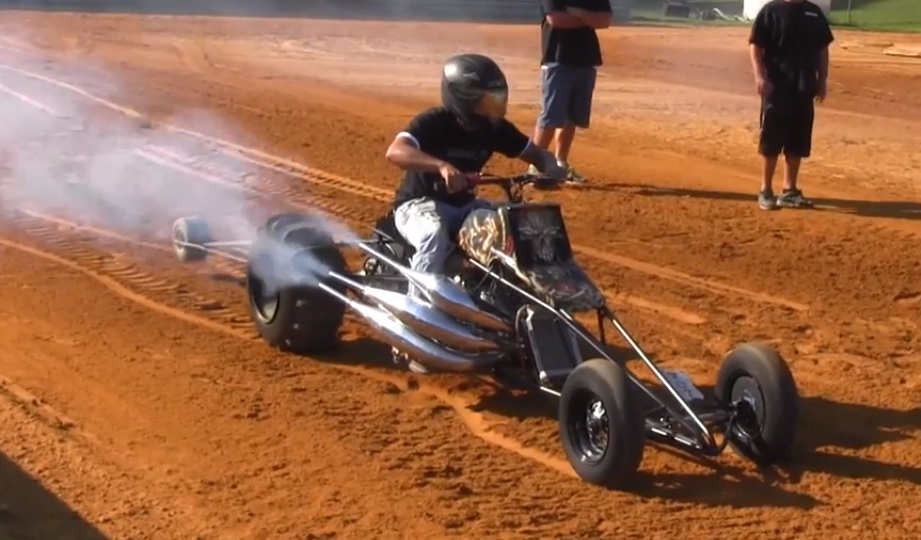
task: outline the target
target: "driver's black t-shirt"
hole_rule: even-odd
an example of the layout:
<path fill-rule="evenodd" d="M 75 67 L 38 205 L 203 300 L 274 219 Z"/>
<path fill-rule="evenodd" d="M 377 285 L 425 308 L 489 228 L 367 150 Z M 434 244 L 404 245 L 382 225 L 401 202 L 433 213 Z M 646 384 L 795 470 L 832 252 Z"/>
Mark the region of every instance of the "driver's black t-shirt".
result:
<path fill-rule="evenodd" d="M 433 107 L 417 115 L 400 134 L 415 141 L 420 150 L 433 157 L 447 162 L 463 173 L 480 173 L 495 151 L 511 159 L 520 156 L 529 143 L 529 137 L 508 121 L 504 120 L 494 126 L 478 131 L 470 131 L 461 126 L 454 115 L 444 107 Z M 395 197 L 394 208 L 411 199 L 429 196 L 452 205 L 461 206 L 473 200 L 475 196 L 473 190 L 452 194 L 447 194 L 444 181 L 439 173 L 423 173 L 415 171 L 407 171 Z"/>

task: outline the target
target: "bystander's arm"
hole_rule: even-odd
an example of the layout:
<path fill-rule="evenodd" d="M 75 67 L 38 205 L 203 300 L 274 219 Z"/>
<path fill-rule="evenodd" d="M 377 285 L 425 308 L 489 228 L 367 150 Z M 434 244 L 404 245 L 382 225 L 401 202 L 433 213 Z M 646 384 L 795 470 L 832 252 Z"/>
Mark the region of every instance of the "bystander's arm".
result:
<path fill-rule="evenodd" d="M 759 94 L 764 94 L 766 90 L 766 86 L 764 56 L 764 49 L 756 44 L 752 43 L 750 46 L 750 59 L 753 71 L 756 86 L 758 90 Z"/>
<path fill-rule="evenodd" d="M 770 8 L 765 7 L 758 13 L 752 25 L 749 37 L 750 60 L 752 65 L 755 84 L 759 94 L 764 95 L 770 90 L 769 85 L 766 81 L 767 77 L 765 59 L 766 50 L 776 46 L 775 30 L 776 24 Z"/>
<path fill-rule="evenodd" d="M 827 81 L 829 69 L 829 51 L 827 46 L 820 51 L 819 58 L 819 81 Z"/>
<path fill-rule="evenodd" d="M 567 11 L 548 12 L 545 18 L 548 24 L 555 29 L 572 29 L 585 27 L 587 25 L 583 20 Z"/>
<path fill-rule="evenodd" d="M 827 46 L 819 51 L 818 74 L 818 87 L 817 98 L 819 102 L 823 102 L 827 94 L 827 85 L 829 69 L 829 51 Z"/>
<path fill-rule="evenodd" d="M 601 29 L 608 28 L 611 23 L 612 15 L 610 11 L 592 11 L 576 7 L 568 7 L 567 12 L 583 22 L 583 25 L 595 29 Z"/>
<path fill-rule="evenodd" d="M 750 44 L 750 59 L 754 75 L 756 79 L 760 77 L 763 78 L 765 73 L 764 56 L 764 49 L 755 44 Z"/>

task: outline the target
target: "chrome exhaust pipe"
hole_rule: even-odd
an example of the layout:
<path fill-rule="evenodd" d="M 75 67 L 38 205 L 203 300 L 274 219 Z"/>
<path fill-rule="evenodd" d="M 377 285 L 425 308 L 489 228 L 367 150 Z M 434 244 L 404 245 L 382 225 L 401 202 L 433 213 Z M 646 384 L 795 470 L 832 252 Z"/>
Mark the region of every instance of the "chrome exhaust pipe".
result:
<path fill-rule="evenodd" d="M 414 332 L 401 323 L 397 318 L 383 310 L 354 300 L 321 282 L 318 287 L 345 303 L 369 322 L 382 335 L 382 340 L 431 369 L 456 372 L 468 372 L 492 365 L 501 360 L 501 353 L 482 353 L 474 355 L 446 349 Z"/>
<path fill-rule="evenodd" d="M 465 291 L 455 283 L 442 276 L 438 276 L 414 271 L 379 253 L 367 245 L 361 244 L 358 247 L 370 255 L 392 267 L 403 275 L 414 285 L 419 288 L 431 303 L 435 307 L 456 318 L 496 331 L 513 332 L 512 323 L 480 309 Z"/>
<path fill-rule="evenodd" d="M 501 350 L 500 344 L 480 335 L 473 329 L 448 316 L 431 305 L 418 298 L 392 291 L 384 290 L 367 286 L 334 272 L 330 272 L 329 276 L 360 292 L 364 297 L 374 302 L 408 327 L 426 338 L 433 339 L 450 347 L 470 352 L 478 353 Z"/>

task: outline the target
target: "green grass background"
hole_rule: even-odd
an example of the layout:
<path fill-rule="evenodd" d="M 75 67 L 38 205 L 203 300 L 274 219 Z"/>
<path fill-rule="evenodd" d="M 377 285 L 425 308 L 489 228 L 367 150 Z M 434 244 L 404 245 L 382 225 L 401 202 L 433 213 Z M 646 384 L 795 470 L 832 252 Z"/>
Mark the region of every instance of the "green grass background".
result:
<path fill-rule="evenodd" d="M 921 32 L 921 0 L 851 0 L 851 12 L 849 21 L 847 11 L 848 0 L 832 0 L 830 21 L 835 25 L 867 30 L 888 31 Z M 724 25 L 747 24 L 725 21 L 707 21 L 667 18 L 662 15 L 661 7 L 664 0 L 635 0 L 632 18 L 638 22 L 683 23 L 714 25 Z M 742 13 L 743 0 L 689 0 L 688 2 L 694 9 L 718 8 L 729 16 Z"/>

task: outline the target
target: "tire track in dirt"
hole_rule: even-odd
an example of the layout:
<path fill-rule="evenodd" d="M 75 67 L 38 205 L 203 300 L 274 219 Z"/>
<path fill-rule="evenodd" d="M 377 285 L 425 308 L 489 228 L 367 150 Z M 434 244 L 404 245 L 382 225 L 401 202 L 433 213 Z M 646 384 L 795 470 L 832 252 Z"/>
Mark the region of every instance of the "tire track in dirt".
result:
<path fill-rule="evenodd" d="M 24 232 L 52 250 L 48 251 L 0 237 L 0 245 L 50 261 L 94 279 L 113 293 L 152 311 L 241 340 L 259 340 L 249 317 L 239 308 L 192 290 L 174 277 L 155 276 L 141 269 L 139 265 L 128 256 L 100 252 L 92 236 L 82 238 L 74 234 L 61 236 L 59 227 L 67 221 L 57 219 L 51 222 L 33 216 L 20 214 L 14 221 Z M 374 381 L 393 384 L 405 392 L 417 391 L 441 401 L 452 408 L 471 434 L 491 444 L 569 476 L 575 475 L 566 462 L 493 431 L 490 422 L 482 415 L 470 409 L 474 404 L 462 396 L 431 383 L 411 381 L 406 378 L 362 367 L 322 363 L 322 365 L 349 372 Z M 162 295 L 169 295 L 181 308 L 171 306 L 154 299 Z M 79 224 L 70 224 L 73 231 L 79 228 Z M 110 233 L 109 237 L 118 237 L 117 233 Z M 155 247 L 159 252 L 165 248 Z M 202 314 L 190 313 L 188 309 Z"/>
<path fill-rule="evenodd" d="M 293 161 L 259 155 L 252 157 L 249 153 L 258 151 L 240 148 L 219 148 L 218 151 L 224 156 L 268 170 L 341 192 L 353 194 L 389 205 L 392 201 L 392 193 L 386 190 L 323 171 L 307 167 Z M 303 192 L 288 185 L 281 185 L 267 177 L 253 176 L 251 185 L 259 186 L 261 192 L 284 197 L 289 200 L 303 204 L 308 202 Z M 191 164 L 196 162 L 180 155 L 167 147 L 153 146 L 150 150 L 181 163 Z"/>
<path fill-rule="evenodd" d="M 38 50 L 30 45 L 20 40 L 20 39 L 8 36 L 0 36 L 0 49 L 19 54 L 28 54 L 38 52 Z"/>
<path fill-rule="evenodd" d="M 0 91 L 4 92 L 11 96 L 24 102 L 48 114 L 57 118 L 64 118 L 67 117 L 56 112 L 49 107 L 33 99 L 26 95 L 16 91 L 0 83 Z"/>
<path fill-rule="evenodd" d="M 21 208 L 17 211 L 22 215 L 55 226 L 58 231 L 68 231 L 72 233 L 84 232 L 91 234 L 95 240 L 106 238 L 171 255 L 175 253 L 171 247 L 160 244 L 136 239 L 117 232 L 88 225 L 76 223 L 29 208 Z M 213 271 L 217 274 L 239 279 L 243 279 L 245 275 L 241 265 L 234 261 L 218 257 L 210 257 L 201 268 Z"/>
<path fill-rule="evenodd" d="M 258 165 L 288 169 L 311 182 L 332 187 L 347 187 L 353 193 L 381 201 L 389 201 L 392 197 L 390 191 L 307 166 L 285 158 L 195 131 L 166 123 L 158 122 L 157 127 L 185 135 L 221 148 L 225 153 L 235 153 Z M 573 244 L 574 250 L 590 257 L 621 266 L 628 264 L 634 269 L 654 276 L 673 281 L 678 280 L 683 285 L 699 288 L 718 295 L 730 294 L 744 297 L 756 302 L 779 305 L 798 311 L 806 311 L 808 306 L 764 293 L 749 290 L 695 277 L 650 263 L 604 253 L 582 245 Z M 0 68 L 59 87 L 84 97 L 97 104 L 132 118 L 149 122 L 145 115 L 130 107 L 123 106 L 100 97 L 78 86 L 44 75 L 6 64 L 0 64 Z"/>
<path fill-rule="evenodd" d="M 35 417 L 39 418 L 46 425 L 62 432 L 66 431 L 72 434 L 79 434 L 86 438 L 92 438 L 78 428 L 76 422 L 54 408 L 26 389 L 15 383 L 12 379 L 0 374 L 0 397 L 4 398 L 15 403 L 24 408 Z"/>
<path fill-rule="evenodd" d="M 154 276 L 138 267 L 129 257 L 110 253 L 102 254 L 94 243 L 98 241 L 92 236 L 83 238 L 77 233 L 62 236 L 57 228 L 63 220 L 48 222 L 40 218 L 20 214 L 13 220 L 22 231 L 55 250 L 55 254 L 6 240 L 0 239 L 2 245 L 44 258 L 95 279 L 114 293 L 140 305 L 168 316 L 244 339 L 257 339 L 249 320 L 241 321 L 239 315 L 223 302 L 215 300 L 192 290 L 187 286 L 171 278 Z M 148 296 L 134 291 L 127 284 L 157 294 L 168 294 L 182 303 L 208 313 L 212 319 L 201 319 L 151 300 Z"/>
<path fill-rule="evenodd" d="M 169 45 L 175 52 L 181 63 L 192 73 L 203 73 L 215 67 L 209 56 L 203 43 L 183 38 L 169 38 Z"/>
<path fill-rule="evenodd" d="M 124 463 L 124 456 L 110 449 L 41 399 L 5 377 L 0 376 L 0 423 L 4 428 L 0 438 L 0 473 L 4 481 L 0 496 L 0 538 L 7 540 L 32 540 L 38 538 L 76 538 L 97 540 L 127 535 L 133 538 L 155 538 L 168 529 L 185 538 L 199 537 L 190 523 L 204 520 L 197 513 L 193 502 L 156 478 L 140 473 Z M 139 531 L 131 525 L 140 512 L 156 523 L 156 530 Z M 93 486 L 100 491 L 92 498 L 86 497 L 86 486 Z"/>
<path fill-rule="evenodd" d="M 758 303 L 766 303 L 779 305 L 800 312 L 808 311 L 808 305 L 767 294 L 748 290 L 743 288 L 692 276 L 681 272 L 625 257 L 602 252 L 585 246 L 573 245 L 573 249 L 578 252 L 591 257 L 653 275 L 671 281 L 693 287 L 700 288 L 721 296 L 732 295 L 745 297 Z"/>
<path fill-rule="evenodd" d="M 362 205 L 358 207 L 344 203 L 339 199 L 327 196 L 317 192 L 312 193 L 309 197 L 291 186 L 283 186 L 263 176 L 253 175 L 241 180 L 239 172 L 227 169 L 215 163 L 187 157 L 162 146 L 153 145 L 135 153 L 139 156 L 152 163 L 169 168 L 222 188 L 242 192 L 266 199 L 282 202 L 285 206 L 304 211 L 313 212 L 318 209 L 326 211 L 339 217 L 347 217 L 350 222 L 372 222 L 378 217 L 375 206 Z M 333 185 L 321 184 L 335 191 L 344 191 Z"/>

